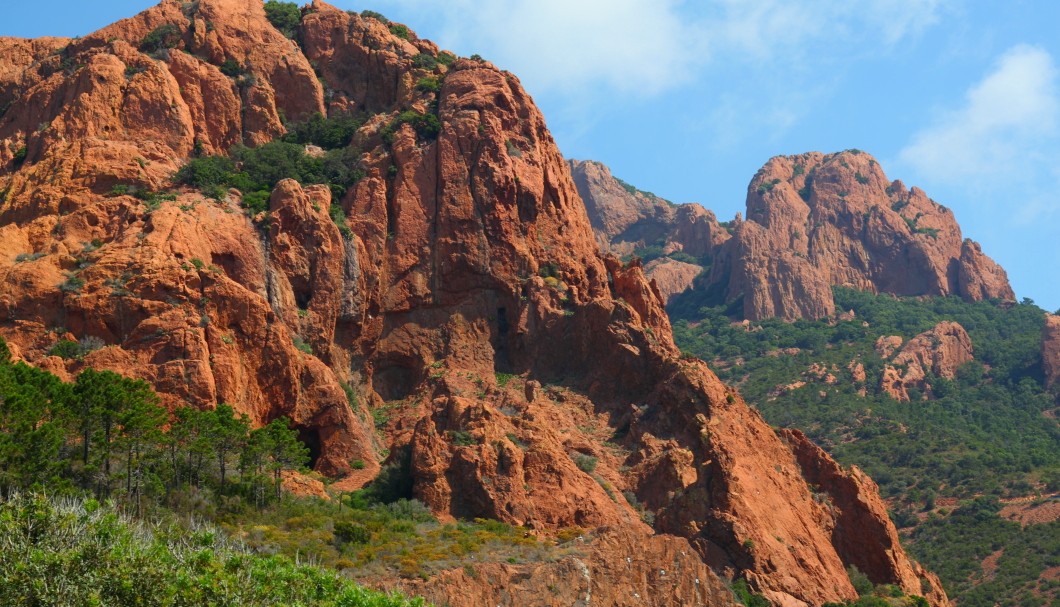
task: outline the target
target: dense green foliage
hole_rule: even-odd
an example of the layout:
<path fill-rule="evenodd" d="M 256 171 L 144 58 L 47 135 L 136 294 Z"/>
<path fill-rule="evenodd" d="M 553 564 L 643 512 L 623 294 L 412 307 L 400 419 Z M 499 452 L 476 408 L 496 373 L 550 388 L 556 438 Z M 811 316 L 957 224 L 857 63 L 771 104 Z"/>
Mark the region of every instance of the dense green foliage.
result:
<path fill-rule="evenodd" d="M 774 425 L 800 428 L 844 464 L 855 464 L 869 472 L 894 507 L 893 516 L 899 527 L 916 527 L 924 511 L 937 511 L 936 498 L 1006 497 L 1060 491 L 1060 427 L 1048 413 L 1056 408 L 1056 396 L 1043 389 L 1040 344 L 1044 312 L 1029 301 L 1007 307 L 991 302 L 968 303 L 956 298 L 901 298 L 836 288 L 837 309 L 855 311 L 853 320 L 734 323 L 732 317 L 743 306 L 740 300 L 726 307 L 711 300 L 716 294 L 697 293 L 678 298 L 668 307 L 679 347 L 709 362 L 722 380 L 738 387 L 743 396 Z M 1012 577 L 988 581 L 967 578 L 982 558 L 1004 545 L 1014 564 L 1021 558 L 1032 564 L 1055 552 L 1060 530 L 1055 523 L 1018 532 L 1019 526 L 980 513 L 980 519 L 965 515 L 931 519 L 911 533 L 911 550 L 942 576 L 949 592 L 963 604 L 1019 604 L 1020 586 L 1038 575 L 1024 568 L 1020 584 Z M 954 381 L 932 376 L 927 394 L 911 390 L 911 402 L 897 402 L 878 388 L 885 362 L 874 350 L 879 336 L 897 335 L 907 340 L 945 320 L 957 321 L 970 333 L 975 360 L 960 367 Z M 867 380 L 857 383 L 849 370 L 851 363 L 863 365 Z M 984 554 L 980 546 L 995 546 Z M 824 373 L 809 371 L 814 364 Z"/>
<path fill-rule="evenodd" d="M 932 516 L 913 533 L 912 551 L 919 560 L 950 583 L 950 591 L 960 598 L 961 607 L 1036 607 L 1060 603 L 1060 580 L 1047 581 L 1040 576 L 1046 569 L 1060 567 L 1060 521 L 1025 527 L 997 516 L 1001 507 L 996 498 L 984 497 L 963 504 L 946 517 Z M 996 568 L 989 573 L 983 571 L 982 560 L 998 552 Z"/>
<path fill-rule="evenodd" d="M 147 34 L 140 44 L 140 50 L 146 53 L 153 54 L 166 49 L 174 48 L 180 43 L 182 34 L 180 30 L 176 25 L 170 24 L 165 24 L 156 28 Z"/>
<path fill-rule="evenodd" d="M 178 171 L 175 177 L 177 183 L 197 188 L 210 197 L 222 199 L 227 188 L 236 188 L 243 193 L 243 205 L 252 216 L 268 210 L 269 195 L 278 182 L 289 177 L 303 184 L 328 184 L 336 201 L 342 197 L 349 188 L 365 175 L 359 164 L 359 150 L 351 144 L 352 137 L 362 122 L 350 116 L 325 117 L 316 115 L 305 122 L 293 125 L 282 139 L 253 148 L 237 145 L 230 151 L 229 156 L 210 156 L 193 159 Z M 327 150 L 323 155 L 308 155 L 305 148 L 309 143 Z"/>
<path fill-rule="evenodd" d="M 297 39 L 298 29 L 302 18 L 301 11 L 296 3 L 292 2 L 281 2 L 274 0 L 267 0 L 264 6 L 267 18 L 271 24 L 288 38 Z"/>
<path fill-rule="evenodd" d="M 337 574 L 314 567 L 297 565 L 283 556 L 259 556 L 236 549 L 223 539 L 223 534 L 207 528 L 188 529 L 178 525 L 144 525 L 125 520 L 109 507 L 102 507 L 93 500 L 82 503 L 71 500 L 56 502 L 40 497 L 16 496 L 0 504 L 0 604 L 46 606 L 137 605 L 147 607 L 208 605 L 247 606 L 411 607 L 424 605 L 423 601 L 366 590 Z"/>
<path fill-rule="evenodd" d="M 540 561 L 549 558 L 554 548 L 527 535 L 526 530 L 486 519 L 443 525 L 419 502 L 412 500 L 409 450 L 398 452 L 368 487 L 331 501 L 285 496 L 281 491 L 283 471 L 301 469 L 310 455 L 285 417 L 252 431 L 245 416 L 237 416 L 231 407 L 223 404 L 206 411 L 183 407 L 168 415 L 146 383 L 109 372 L 84 369 L 70 385 L 51 374 L 21 363 L 12 364 L 7 346 L 0 338 L 0 497 L 27 491 L 43 491 L 53 496 L 92 496 L 117 502 L 127 512 L 153 520 L 180 522 L 188 518 L 212 522 L 255 552 L 284 555 L 360 575 L 423 577 L 441 569 L 459 566 L 469 554 L 477 560 Z"/>
<path fill-rule="evenodd" d="M 441 128 L 441 123 L 438 117 L 431 113 L 423 114 L 410 110 L 401 113 L 384 128 L 382 136 L 386 143 L 392 143 L 394 133 L 404 124 L 410 124 L 420 139 L 428 141 L 438 138 Z"/>
<path fill-rule="evenodd" d="M 899 299 L 837 288 L 837 308 L 855 311 L 855 319 L 837 322 L 768 320 L 746 327 L 732 322 L 723 306 L 699 308 L 698 323 L 675 317 L 675 336 L 681 348 L 711 362 L 721 379 L 738 386 L 748 402 L 759 408 L 772 424 L 800 428 L 839 459 L 865 468 L 881 486 L 885 496 L 899 496 L 913 503 L 944 487 L 946 494 L 965 498 L 980 493 L 1027 493 L 1030 482 L 1041 480 L 1056 488 L 1060 478 L 1060 432 L 1055 421 L 1042 414 L 1055 406 L 1054 398 L 1041 387 L 1040 335 L 1045 313 L 1030 303 L 1003 308 L 988 302 L 968 303 L 956 298 Z M 878 336 L 895 335 L 908 339 L 944 320 L 956 320 L 970 333 L 977 360 L 962 367 L 954 381 L 932 378 L 933 397 L 925 402 L 915 393 L 911 402 L 899 403 L 877 389 L 885 362 L 873 350 Z M 815 362 L 843 380 L 832 386 L 814 380 L 805 373 Z M 868 379 L 862 385 L 851 380 L 847 369 L 852 361 L 863 364 Z M 787 392 L 780 388 L 801 379 L 807 385 Z"/>
<path fill-rule="evenodd" d="M 21 363 L 1 362 L 0 367 L 0 495 L 21 489 L 46 490 L 53 494 L 92 492 L 97 498 L 118 498 L 138 511 L 146 506 L 169 503 L 190 491 L 210 490 L 219 496 L 237 496 L 261 506 L 278 498 L 282 471 L 303 468 L 309 455 L 286 418 L 279 418 L 264 427 L 252 431 L 246 416 L 236 416 L 230 406 L 222 404 L 207 412 L 187 407 L 176 409 L 171 432 L 161 431 L 170 418 L 146 382 L 128 379 L 112 372 L 85 368 L 70 385 L 47 372 Z"/>

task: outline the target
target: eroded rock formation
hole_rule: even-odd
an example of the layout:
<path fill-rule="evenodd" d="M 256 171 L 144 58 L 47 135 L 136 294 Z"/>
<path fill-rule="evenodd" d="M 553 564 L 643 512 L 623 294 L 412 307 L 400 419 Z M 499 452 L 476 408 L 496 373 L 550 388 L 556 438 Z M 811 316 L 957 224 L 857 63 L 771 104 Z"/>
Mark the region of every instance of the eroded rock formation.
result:
<path fill-rule="evenodd" d="M 874 158 L 862 152 L 848 151 L 829 155 L 813 153 L 771 159 L 752 180 L 748 188 L 747 220 L 736 224 L 734 237 L 720 252 L 708 284 L 724 285 L 726 301 L 732 302 L 742 297 L 744 317 L 754 320 L 778 316 L 787 319 L 828 317 L 835 312 L 831 289 L 833 285 L 900 295 L 957 295 L 972 301 L 991 298 L 1014 299 L 1004 271 L 981 252 L 978 244 L 963 238 L 951 211 L 932 200 L 919 188 L 908 189 L 899 181 L 889 181 Z"/>
<path fill-rule="evenodd" d="M 491 517 L 551 533 L 570 526 L 603 529 L 588 561 L 569 560 L 532 571 L 496 570 L 501 589 L 540 588 L 559 576 L 576 597 L 583 565 L 592 562 L 587 586 L 598 598 L 645 592 L 658 604 L 728 604 L 715 573 L 740 575 L 777 604 L 804 605 L 856 598 L 844 568 L 856 563 L 877 583 L 893 583 L 945 606 L 937 580 L 917 568 L 893 540 L 894 528 L 878 509 L 875 486 L 861 475 L 840 470 L 824 452 L 783 440 L 700 361 L 681 359 L 657 288 L 638 265 L 601 257 L 582 200 L 540 113 L 515 77 L 483 61 L 460 59 L 447 65 L 416 58 L 439 53 L 430 42 L 394 35 L 383 23 L 316 2 L 304 10 L 298 45 L 270 26 L 259 0 L 168 1 L 50 53 L 59 42 L 0 41 L 11 52 L 0 72 L 0 136 L 0 331 L 25 360 L 68 374 L 87 364 L 146 379 L 172 404 L 188 402 L 204 408 L 226 401 L 257 424 L 288 414 L 312 450 L 315 467 L 350 488 L 363 486 L 385 465 L 407 464 L 415 495 L 442 517 Z M 336 201 L 328 188 L 281 180 L 271 195 L 267 222 L 246 217 L 235 190 L 217 200 L 188 189 L 140 200 L 128 191 L 168 191 L 174 171 L 195 154 L 221 153 L 238 140 L 257 145 L 284 133 L 284 122 L 320 112 L 361 113 L 368 118 L 354 137 L 365 177 Z M 67 334 L 100 339 L 107 345 L 77 362 L 47 356 L 52 344 Z M 441 128 L 435 139 L 393 119 L 402 111 L 436 112 Z M 173 49 L 148 55 L 140 50 L 143 38 L 165 24 L 179 32 Z M 455 601 L 500 600 L 499 589 L 469 586 L 437 591 Z M 815 482 L 835 493 L 835 511 L 828 511 L 810 491 Z M 378 437 L 369 411 L 385 406 L 391 415 Z M 350 220 L 336 226 L 328 212 L 336 203 Z M 415 84 L 428 75 L 441 81 L 438 92 Z M 647 526 L 633 501 L 655 514 L 654 527 Z M 465 584 L 457 570 L 438 584 Z M 680 579 L 652 572 L 677 568 Z"/>
<path fill-rule="evenodd" d="M 1060 379 L 1060 316 L 1047 313 L 1042 338 L 1042 356 L 1046 387 L 1055 386 Z"/>
<path fill-rule="evenodd" d="M 668 255 L 679 254 L 681 259 L 662 259 L 650 261 L 644 268 L 649 278 L 657 280 L 666 302 L 671 296 L 687 290 L 721 245 L 731 237 L 729 231 L 719 224 L 714 214 L 698 204 L 674 204 L 648 193 L 640 191 L 614 177 L 606 166 L 598 162 L 572 160 L 569 164 L 579 194 L 585 204 L 600 251 L 622 257 L 649 249 Z"/>
<path fill-rule="evenodd" d="M 910 401 L 909 389 L 929 390 L 932 376 L 954 380 L 958 366 L 973 360 L 973 343 L 965 330 L 959 323 L 946 321 L 938 324 L 930 330 L 916 336 L 904 345 L 884 369 L 880 384 L 883 391 L 900 401 Z M 888 358 L 893 350 L 889 348 L 895 338 L 881 338 L 877 343 L 877 350 L 883 358 Z M 880 343 L 886 343 L 885 349 L 881 352 Z"/>
<path fill-rule="evenodd" d="M 659 247 L 659 253 L 682 252 L 712 262 L 709 275 L 695 282 L 696 290 L 713 293 L 726 303 L 742 302 L 743 317 L 754 321 L 772 317 L 821 319 L 835 314 L 832 286 L 899 295 L 956 295 L 972 301 L 1015 298 L 1003 269 L 983 254 L 978 243 L 963 238 L 951 211 L 930 199 L 920 188 L 907 189 L 900 181 L 889 181 L 876 160 L 866 153 L 853 150 L 834 154 L 811 153 L 773 158 L 755 175 L 748 188 L 746 220 L 738 215 L 729 230 L 718 223 L 713 214 L 694 204 L 676 206 L 633 189 L 616 180 L 603 165 L 593 162 L 571 162 L 572 170 L 602 250 L 624 255 L 649 246 Z"/>

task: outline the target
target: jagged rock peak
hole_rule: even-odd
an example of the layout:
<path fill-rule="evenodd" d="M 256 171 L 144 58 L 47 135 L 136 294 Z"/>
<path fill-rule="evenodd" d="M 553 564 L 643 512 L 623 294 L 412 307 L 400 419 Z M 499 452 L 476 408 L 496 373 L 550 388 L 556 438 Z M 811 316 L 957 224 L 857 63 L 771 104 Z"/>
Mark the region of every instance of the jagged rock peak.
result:
<path fill-rule="evenodd" d="M 858 562 L 870 578 L 920 595 L 922 579 L 933 606 L 947 604 L 936 578 L 916 568 L 892 537 L 894 526 L 877 514 L 875 485 L 839 469 L 825 453 L 782 439 L 701 361 L 681 359 L 657 289 L 639 264 L 601 256 L 574 180 L 538 110 L 516 77 L 478 60 L 438 61 L 437 47 L 397 28 L 317 2 L 302 12 L 296 43 L 270 24 L 256 0 L 203 0 L 161 4 L 68 45 L 6 41 L 0 90 L 0 192 L 0 331 L 21 358 L 69 377 L 85 364 L 148 380 L 170 405 L 188 402 L 203 408 L 226 402 L 258 424 L 288 415 L 311 450 L 315 467 L 349 489 L 362 487 L 385 465 L 408 471 L 413 493 L 442 517 L 488 517 L 530 526 L 543 535 L 576 526 L 601 530 L 595 561 L 620 564 L 609 575 L 629 575 L 620 565 L 633 551 L 665 561 L 631 570 L 650 572 L 680 563 L 686 573 L 740 575 L 777 604 L 806 605 L 857 598 L 845 567 Z M 173 184 L 172 174 L 195 155 L 225 154 L 234 143 L 263 144 L 282 136 L 289 124 L 317 113 L 364 115 L 349 148 L 362 178 L 344 192 L 285 179 L 275 182 L 263 214 L 247 217 L 237 190 L 205 193 Z M 668 575 L 621 586 L 671 605 L 726 600 L 718 578 L 675 589 Z M 77 361 L 49 355 L 58 339 L 85 337 L 106 344 Z M 837 513 L 828 511 L 810 493 L 807 478 L 827 468 Z M 444 596 L 493 598 L 497 592 L 463 579 Z M 437 118 L 437 128 L 425 134 L 399 118 L 406 113 Z M 500 576 L 505 593 L 542 580 Z M 582 574 L 576 567 L 542 569 L 539 576 Z M 643 521 L 636 502 L 655 514 L 654 527 Z M 371 414 L 385 412 L 377 430 Z"/>
<path fill-rule="evenodd" d="M 888 179 L 876 159 L 856 149 L 832 154 L 811 153 L 773 158 L 755 175 L 748 188 L 746 220 L 738 224 L 734 237 L 718 254 L 726 263 L 716 263 L 709 283 L 724 285 L 727 302 L 743 298 L 744 317 L 754 320 L 778 316 L 787 319 L 828 317 L 835 312 L 830 288 L 835 285 L 900 295 L 958 295 L 969 300 L 1015 298 L 1004 271 L 981 252 L 979 245 L 963 238 L 952 212 L 928 197 L 922 190 Z"/>
<path fill-rule="evenodd" d="M 646 259 L 645 272 L 650 279 L 656 280 L 665 301 L 689 288 L 719 247 L 730 238 L 730 232 L 718 222 L 714 214 L 696 203 L 674 204 L 651 193 L 642 191 L 613 176 L 609 168 L 600 162 L 569 160 L 571 171 L 578 192 L 585 204 L 600 251 L 623 257 L 639 254 L 654 257 L 661 255 L 673 256 L 669 259 Z"/>

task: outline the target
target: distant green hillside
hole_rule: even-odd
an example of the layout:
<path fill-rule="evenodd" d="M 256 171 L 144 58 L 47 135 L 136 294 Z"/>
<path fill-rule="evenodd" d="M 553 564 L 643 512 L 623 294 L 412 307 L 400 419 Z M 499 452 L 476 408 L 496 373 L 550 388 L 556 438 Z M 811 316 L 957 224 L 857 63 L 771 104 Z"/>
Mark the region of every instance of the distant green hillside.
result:
<path fill-rule="evenodd" d="M 852 320 L 736 323 L 727 314 L 740 306 L 711 306 L 695 293 L 679 297 L 669 307 L 678 346 L 710 363 L 722 380 L 735 386 L 773 425 L 800 428 L 845 465 L 856 464 L 870 474 L 893 505 L 895 522 L 906 530 L 912 552 L 943 577 L 949 591 L 964 607 L 983 605 L 1046 605 L 1026 589 L 1046 568 L 1060 566 L 1055 546 L 1059 531 L 1056 524 L 1035 526 L 1025 535 L 1047 536 L 1029 544 L 1009 523 L 992 514 L 989 544 L 1020 545 L 1021 554 L 1042 556 L 1013 572 L 1005 584 L 969 581 L 966 569 L 952 567 L 981 552 L 969 531 L 973 517 L 950 516 L 935 503 L 941 498 L 990 499 L 1060 492 L 1060 427 L 1055 416 L 1056 396 L 1043 389 L 1040 346 L 1044 312 L 1030 301 L 1006 308 L 990 302 L 968 303 L 956 298 L 899 298 L 836 288 L 836 309 L 855 312 Z M 957 321 L 970 333 L 976 360 L 960 367 L 956 379 L 931 378 L 932 396 L 926 401 L 914 389 L 910 402 L 897 402 L 878 388 L 885 361 L 873 349 L 879 336 L 897 335 L 907 340 L 945 320 Z M 850 370 L 851 363 L 863 365 L 867 379 L 856 383 Z"/>

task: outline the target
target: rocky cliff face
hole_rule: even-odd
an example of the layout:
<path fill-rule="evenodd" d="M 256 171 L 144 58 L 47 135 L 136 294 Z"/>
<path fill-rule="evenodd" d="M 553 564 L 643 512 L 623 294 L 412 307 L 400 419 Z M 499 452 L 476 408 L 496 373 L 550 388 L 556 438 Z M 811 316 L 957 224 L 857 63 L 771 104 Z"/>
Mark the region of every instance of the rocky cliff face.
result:
<path fill-rule="evenodd" d="M 1060 379 L 1060 316 L 1047 314 L 1042 337 L 1042 354 L 1045 377 L 1046 388 L 1055 386 Z"/>
<path fill-rule="evenodd" d="M 304 10 L 297 45 L 270 25 L 258 0 L 169 1 L 72 43 L 0 40 L 6 63 L 0 73 L 0 174 L 0 332 L 28 361 L 71 374 L 85 364 L 147 379 L 170 401 L 209 407 L 225 401 L 258 423 L 288 414 L 311 449 L 315 467 L 353 489 L 371 480 L 383 464 L 407 467 L 415 495 L 443 517 L 489 517 L 530 526 L 544 535 L 569 526 L 616 530 L 593 544 L 593 556 L 531 571 L 497 570 L 498 588 L 450 574 L 431 593 L 470 603 L 564 580 L 565 589 L 607 597 L 620 592 L 647 594 L 658 604 L 728 604 L 715 573 L 740 575 L 777 604 L 805 605 L 856 597 L 844 567 L 856 563 L 872 578 L 920 595 L 923 582 L 934 605 L 947 604 L 936 579 L 916 568 L 892 539 L 894 528 L 875 508 L 875 486 L 855 472 L 840 471 L 824 452 L 783 440 L 699 361 L 680 358 L 657 288 L 638 265 L 601 257 L 575 184 L 536 107 L 514 76 L 478 60 L 432 65 L 439 49 L 414 35 L 396 36 L 382 23 L 315 2 Z M 218 200 L 189 189 L 143 200 L 127 192 L 172 190 L 171 174 L 193 154 L 221 153 L 235 142 L 263 143 L 314 112 L 359 113 L 368 118 L 354 137 L 364 178 L 335 201 L 327 188 L 282 181 L 271 194 L 267 223 L 245 217 L 236 190 Z M 62 335 L 99 338 L 106 346 L 75 362 L 47 355 Z M 392 120 L 400 111 L 435 112 L 442 127 L 435 140 Z M 142 40 L 163 25 L 176 32 L 172 50 L 145 55 Z M 809 491 L 816 481 L 836 497 L 826 508 Z M 337 227 L 327 211 L 334 201 L 350 219 Z M 372 409 L 390 414 L 380 434 L 372 426 Z M 415 85 L 429 75 L 442 83 L 437 92 Z M 654 528 L 643 522 L 637 503 L 655 515 Z"/>
<path fill-rule="evenodd" d="M 973 346 L 970 338 L 964 328 L 956 322 L 942 322 L 931 329 L 916 336 L 903 346 L 884 369 L 880 386 L 883 391 L 900 401 L 910 401 L 909 388 L 915 388 L 922 391 L 931 389 L 930 383 L 932 376 L 954 380 L 958 366 L 973 360 Z M 877 351 L 885 358 L 889 358 L 894 349 L 901 344 L 901 337 L 880 337 L 877 343 Z"/>
<path fill-rule="evenodd" d="M 724 286 L 727 302 L 742 297 L 744 314 L 747 319 L 781 318 L 821 318 L 835 313 L 830 288 L 835 285 L 900 295 L 957 295 L 970 300 L 1015 298 L 1003 270 L 982 253 L 977 243 L 963 238 L 951 211 L 933 201 L 919 188 L 908 189 L 899 181 L 889 182 L 876 160 L 857 150 L 827 155 L 816 153 L 771 159 L 756 175 L 748 188 L 747 219 L 737 225 L 734 239 L 718 256 L 726 261 L 715 265 L 709 282 Z"/>
<path fill-rule="evenodd" d="M 957 295 L 972 301 L 995 298 L 1015 299 L 1003 269 L 983 254 L 978 243 L 964 239 L 952 213 L 915 187 L 909 190 L 899 181 L 889 181 L 874 158 L 857 150 L 828 155 L 817 153 L 772 158 L 755 176 L 748 187 L 746 220 L 737 215 L 731 237 L 710 212 L 696 205 L 671 206 L 637 192 L 629 192 L 598 162 L 572 162 L 572 170 L 602 249 L 624 255 L 655 243 L 665 255 L 680 250 L 712 262 L 709 275 L 695 284 L 696 289 L 717 294 L 727 303 L 741 302 L 744 317 L 753 321 L 777 316 L 785 319 L 830 317 L 835 311 L 831 287 L 838 286 L 899 295 Z"/>
<path fill-rule="evenodd" d="M 651 194 L 637 190 L 614 177 L 606 166 L 598 162 L 570 160 L 570 169 L 579 194 L 585 204 L 596 239 L 601 251 L 621 257 L 640 253 L 649 248 L 666 255 L 680 254 L 681 259 L 664 259 L 646 266 L 645 271 L 649 278 L 657 280 L 665 301 L 692 286 L 693 282 L 722 244 L 730 238 L 730 233 L 719 224 L 713 213 L 694 203 L 676 205 Z"/>

